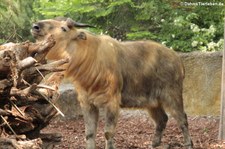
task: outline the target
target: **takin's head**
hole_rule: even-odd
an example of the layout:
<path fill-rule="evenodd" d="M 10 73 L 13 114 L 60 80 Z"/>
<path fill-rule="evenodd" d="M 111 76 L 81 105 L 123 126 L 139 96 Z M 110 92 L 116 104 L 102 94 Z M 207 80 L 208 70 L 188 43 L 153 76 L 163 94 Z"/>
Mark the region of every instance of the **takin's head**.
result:
<path fill-rule="evenodd" d="M 58 18 L 56 19 L 52 19 L 42 20 L 35 23 L 32 26 L 31 32 L 33 36 L 38 42 L 41 41 L 46 40 L 49 36 L 53 36 L 53 37 L 56 42 L 55 46 L 51 49 L 50 54 L 48 54 L 47 56 L 50 60 L 51 59 L 55 59 L 64 58 L 65 56 L 63 53 L 65 52 L 65 48 L 66 50 L 71 42 L 72 43 L 71 41 L 78 39 L 86 40 L 86 37 L 84 33 L 77 30 L 77 28 L 88 27 L 93 27 L 93 26 L 86 24 L 78 23 L 69 18 Z M 52 55 L 49 58 L 48 55 Z M 59 52 L 61 56 L 56 56 L 59 55 Z"/>

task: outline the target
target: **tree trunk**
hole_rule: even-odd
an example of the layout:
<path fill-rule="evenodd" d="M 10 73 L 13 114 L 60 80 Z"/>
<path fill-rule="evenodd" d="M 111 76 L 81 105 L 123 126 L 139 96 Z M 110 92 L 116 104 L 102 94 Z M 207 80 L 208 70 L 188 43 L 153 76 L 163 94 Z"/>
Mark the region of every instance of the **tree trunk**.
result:
<path fill-rule="evenodd" d="M 221 110 L 220 114 L 221 112 L 220 117 L 219 132 L 218 138 L 219 140 L 223 140 L 224 142 L 225 138 L 225 39 L 224 41 L 224 45 L 223 56 L 222 71 L 222 75 L 221 90 L 221 109 L 220 112 Z M 225 22 L 224 24 L 224 39 L 225 37 Z"/>

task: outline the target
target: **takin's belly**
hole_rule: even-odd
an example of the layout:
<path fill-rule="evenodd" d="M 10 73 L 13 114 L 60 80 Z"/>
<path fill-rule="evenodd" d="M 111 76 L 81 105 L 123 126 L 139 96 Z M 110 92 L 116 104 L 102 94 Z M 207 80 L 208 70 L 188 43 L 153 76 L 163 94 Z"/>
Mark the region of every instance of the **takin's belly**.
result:
<path fill-rule="evenodd" d="M 158 101 L 155 99 L 151 99 L 144 96 L 136 96 L 122 95 L 121 102 L 121 108 L 144 108 L 148 106 L 156 106 L 158 105 Z"/>

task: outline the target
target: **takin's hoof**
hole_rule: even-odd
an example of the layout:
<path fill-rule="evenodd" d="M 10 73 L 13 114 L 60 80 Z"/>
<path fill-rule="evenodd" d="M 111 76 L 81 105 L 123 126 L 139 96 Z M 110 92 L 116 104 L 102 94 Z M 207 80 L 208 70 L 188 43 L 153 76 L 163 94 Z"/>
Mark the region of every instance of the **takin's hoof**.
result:
<path fill-rule="evenodd" d="M 159 140 L 153 140 L 152 142 L 152 146 L 151 144 L 152 148 L 158 147 L 161 143 L 161 141 Z"/>
<path fill-rule="evenodd" d="M 193 149 L 193 145 L 192 144 L 190 145 L 185 145 L 185 148 L 188 149 Z"/>
<path fill-rule="evenodd" d="M 113 146 L 108 146 L 106 147 L 104 148 L 106 149 L 117 149 Z"/>
<path fill-rule="evenodd" d="M 106 142 L 106 144 L 105 149 L 116 149 L 116 148 L 113 143 L 112 141 L 110 141 Z"/>
<path fill-rule="evenodd" d="M 193 149 L 193 146 L 185 146 L 186 149 Z"/>
<path fill-rule="evenodd" d="M 167 144 L 163 146 L 163 149 L 171 149 L 170 145 L 168 144 Z"/>
<path fill-rule="evenodd" d="M 152 141 L 152 146 L 151 144 L 152 148 L 158 147 L 161 143 L 161 136 L 159 135 L 155 135 Z"/>
<path fill-rule="evenodd" d="M 193 149 L 193 142 L 191 141 L 190 143 L 184 144 L 185 148 L 188 149 Z"/>

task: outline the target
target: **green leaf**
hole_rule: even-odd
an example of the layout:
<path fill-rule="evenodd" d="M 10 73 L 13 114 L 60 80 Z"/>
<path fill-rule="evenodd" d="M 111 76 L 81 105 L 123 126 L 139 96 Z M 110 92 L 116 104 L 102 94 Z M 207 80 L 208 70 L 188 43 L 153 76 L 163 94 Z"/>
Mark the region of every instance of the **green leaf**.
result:
<path fill-rule="evenodd" d="M 155 39 L 158 37 L 156 36 L 150 32 L 146 31 L 136 31 L 138 32 L 134 32 L 126 34 L 128 39 L 128 40 L 132 40 L 145 39 Z"/>

